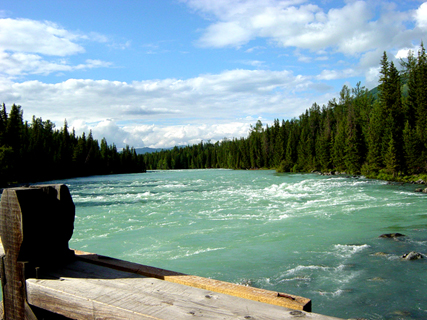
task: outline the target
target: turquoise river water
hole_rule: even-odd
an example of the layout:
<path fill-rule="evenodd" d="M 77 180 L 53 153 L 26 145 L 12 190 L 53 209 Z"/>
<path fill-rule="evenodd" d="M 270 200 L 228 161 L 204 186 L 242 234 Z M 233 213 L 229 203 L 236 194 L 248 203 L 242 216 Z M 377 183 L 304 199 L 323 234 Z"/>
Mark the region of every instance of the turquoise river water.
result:
<path fill-rule="evenodd" d="M 392 184 L 381 181 L 341 176 L 328 177 L 312 174 L 278 174 L 273 171 L 187 170 L 183 171 L 153 171 L 142 174 L 100 176 L 54 181 L 68 184 L 76 206 L 75 232 L 69 246 L 73 248 L 176 271 L 303 296 L 312 299 L 313 312 L 344 318 L 389 319 L 427 319 L 427 259 L 404 261 L 399 256 L 413 250 L 427 255 L 427 195 L 413 192 L 417 186 Z M 378 238 L 380 234 L 398 232 L 407 235 L 398 240 Z"/>

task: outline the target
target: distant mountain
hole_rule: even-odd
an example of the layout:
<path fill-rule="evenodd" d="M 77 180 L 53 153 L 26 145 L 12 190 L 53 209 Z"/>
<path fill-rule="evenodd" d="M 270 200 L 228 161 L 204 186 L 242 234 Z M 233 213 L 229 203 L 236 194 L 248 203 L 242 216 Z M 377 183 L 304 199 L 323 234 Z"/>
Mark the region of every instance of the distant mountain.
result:
<path fill-rule="evenodd" d="M 135 148 L 136 153 L 139 154 L 151 153 L 158 152 L 164 150 L 169 150 L 173 148 L 154 148 L 144 147 L 142 148 Z"/>
<path fill-rule="evenodd" d="M 378 86 L 374 88 L 369 91 L 369 93 L 373 96 L 375 100 L 378 99 L 378 92 L 379 94 Z"/>
<path fill-rule="evenodd" d="M 404 98 L 408 96 L 408 83 L 407 85 L 408 80 L 406 74 L 402 74 L 401 79 L 401 92 Z M 379 87 L 377 86 L 370 90 L 369 93 L 375 98 L 373 99 L 378 99 L 379 91 Z"/>

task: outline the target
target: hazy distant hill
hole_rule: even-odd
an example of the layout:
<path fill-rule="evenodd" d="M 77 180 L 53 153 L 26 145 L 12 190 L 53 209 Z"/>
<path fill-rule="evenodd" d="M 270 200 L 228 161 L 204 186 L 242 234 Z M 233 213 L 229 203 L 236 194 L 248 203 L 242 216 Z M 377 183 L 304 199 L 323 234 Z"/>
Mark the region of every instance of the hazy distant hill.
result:
<path fill-rule="evenodd" d="M 168 150 L 172 148 L 154 148 L 144 147 L 142 148 L 135 148 L 136 153 L 139 154 L 152 153 L 164 150 Z"/>
<path fill-rule="evenodd" d="M 407 78 L 406 74 L 403 74 L 401 78 L 401 92 L 403 96 L 403 97 L 407 97 L 408 93 L 408 89 Z M 369 93 L 375 98 L 373 99 L 378 99 L 379 89 L 379 87 L 377 86 L 370 90 Z"/>

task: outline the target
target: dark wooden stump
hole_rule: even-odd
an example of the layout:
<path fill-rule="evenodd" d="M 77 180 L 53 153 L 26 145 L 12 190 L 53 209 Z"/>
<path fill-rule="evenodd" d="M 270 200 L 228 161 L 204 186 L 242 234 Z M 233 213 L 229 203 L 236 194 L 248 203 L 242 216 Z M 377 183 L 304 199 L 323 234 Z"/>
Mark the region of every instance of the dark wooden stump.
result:
<path fill-rule="evenodd" d="M 68 243 L 73 233 L 75 212 L 75 207 L 68 189 L 65 185 L 42 185 L 38 186 L 4 189 L 0 204 L 0 235 L 3 245 L 5 254 L 1 262 L 1 277 L 3 293 L 4 320 L 36 319 L 26 300 L 26 292 L 25 281 L 29 276 L 35 277 L 39 268 L 54 268 L 71 260 L 74 254 L 69 248 Z"/>

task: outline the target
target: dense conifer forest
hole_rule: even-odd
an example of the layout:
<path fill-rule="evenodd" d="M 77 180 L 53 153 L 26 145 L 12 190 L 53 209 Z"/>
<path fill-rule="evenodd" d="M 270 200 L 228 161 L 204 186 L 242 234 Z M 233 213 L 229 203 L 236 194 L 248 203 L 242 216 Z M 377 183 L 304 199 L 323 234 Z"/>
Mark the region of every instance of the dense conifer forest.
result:
<path fill-rule="evenodd" d="M 5 186 L 12 183 L 44 181 L 65 178 L 100 174 L 145 172 L 145 165 L 142 155 L 137 155 L 134 149 L 128 146 L 122 151 L 118 151 L 115 145 L 108 145 L 106 140 L 102 139 L 100 144 L 93 137 L 91 131 L 86 138 L 85 133 L 77 137 L 73 129 L 70 134 L 66 120 L 61 130 L 55 129 L 55 125 L 49 120 L 44 121 L 40 118 L 33 116 L 31 124 L 23 120 L 23 112 L 20 106 L 12 105 L 8 113 L 4 103 L 0 110 L 0 186 Z"/>
<path fill-rule="evenodd" d="M 297 119 L 283 120 L 276 119 L 271 126 L 264 126 L 260 120 L 251 129 L 247 137 L 227 139 L 214 143 L 209 141 L 190 146 L 180 147 L 137 156 L 135 149 L 128 146 L 119 152 L 114 144 L 109 146 L 104 138 L 99 145 L 91 133 L 77 137 L 73 129 L 70 134 L 66 120 L 62 129 L 57 130 L 52 122 L 33 116 L 32 123 L 24 122 L 21 107 L 13 104 L 8 114 L 4 103 L 0 111 L 0 186 L 10 183 L 40 181 L 71 177 L 101 174 L 143 172 L 147 169 L 189 169 L 212 168 L 249 169 L 273 168 L 280 172 L 337 172 L 351 174 L 362 174 L 368 177 L 390 180 L 402 180 L 411 175 L 427 174 L 427 56 L 423 44 L 417 55 L 411 54 L 406 61 L 401 61 L 403 69 L 400 73 L 384 52 L 381 63 L 379 86 L 371 91 L 357 84 L 355 88 L 343 86 L 339 98 L 330 100 L 327 105 L 319 106 L 316 102 Z"/>
<path fill-rule="evenodd" d="M 406 176 L 427 173 L 427 57 L 423 44 L 417 56 L 411 54 L 406 61 L 401 61 L 403 69 L 400 73 L 384 52 L 380 65 L 380 73 L 379 86 L 370 92 L 359 84 L 354 88 L 343 86 L 338 99 L 333 99 L 326 105 L 320 106 L 315 103 L 297 119 L 283 120 L 276 119 L 272 125 L 264 127 L 260 120 L 251 128 L 248 137 L 212 143 L 203 141 L 197 145 L 182 147 L 144 155 L 145 163 L 148 169 L 226 168 L 241 169 L 274 168 L 280 172 L 344 172 L 350 174 L 362 174 L 368 177 L 390 180 L 397 179 L 401 180 Z"/>

